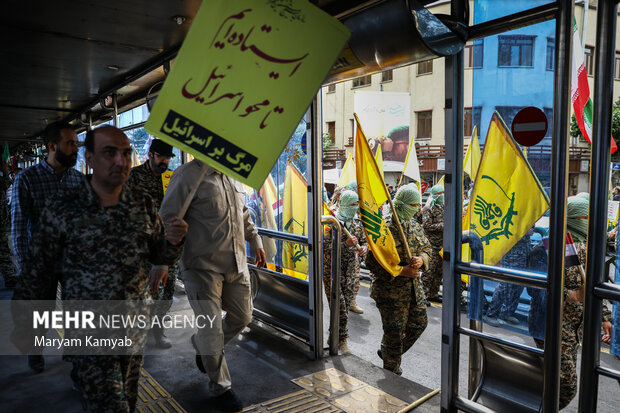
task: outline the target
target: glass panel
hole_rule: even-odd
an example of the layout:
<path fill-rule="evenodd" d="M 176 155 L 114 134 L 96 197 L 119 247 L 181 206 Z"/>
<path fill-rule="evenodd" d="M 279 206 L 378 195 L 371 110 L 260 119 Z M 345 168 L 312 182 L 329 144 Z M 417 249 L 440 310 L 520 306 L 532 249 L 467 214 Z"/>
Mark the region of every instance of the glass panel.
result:
<path fill-rule="evenodd" d="M 547 252 L 544 241 L 548 233 L 548 210 L 545 198 L 549 194 L 550 176 L 551 134 L 553 110 L 553 69 L 553 60 L 549 61 L 548 55 L 554 48 L 555 20 L 484 38 L 486 64 L 472 72 L 472 127 L 476 126 L 480 147 L 484 154 L 478 171 L 471 163 L 464 166 L 476 179 L 465 181 L 464 227 L 481 240 L 483 251 L 482 260 L 484 264 L 525 272 L 534 278 L 546 279 L 547 265 Z M 469 295 L 468 316 L 491 325 L 540 339 L 544 338 L 545 306 L 545 290 L 524 287 L 511 283 L 503 283 L 471 277 Z M 547 117 L 548 128 L 537 145 L 523 146 L 512 135 L 513 119 L 523 109 L 530 106 L 538 107 Z M 468 246 L 464 249 L 463 260 L 481 261 L 479 251 L 471 251 Z M 536 42 L 537 36 L 546 40 Z M 541 207 L 533 209 L 538 201 Z M 471 145 L 469 138 L 464 145 Z M 587 174 L 585 180 L 587 191 Z"/>
<path fill-rule="evenodd" d="M 475 0 L 473 9 L 474 23 L 477 24 L 503 17 L 554 2 L 550 0 Z"/>
<path fill-rule="evenodd" d="M 307 202 L 307 183 L 306 119 L 303 118 L 259 191 L 246 187 L 246 204 L 257 227 L 291 233 L 308 237 Z M 306 280 L 308 271 L 308 245 L 276 240 L 263 235 L 263 241 L 268 263 L 267 268 L 296 278 Z M 251 259 L 255 255 L 247 243 L 247 254 Z"/>

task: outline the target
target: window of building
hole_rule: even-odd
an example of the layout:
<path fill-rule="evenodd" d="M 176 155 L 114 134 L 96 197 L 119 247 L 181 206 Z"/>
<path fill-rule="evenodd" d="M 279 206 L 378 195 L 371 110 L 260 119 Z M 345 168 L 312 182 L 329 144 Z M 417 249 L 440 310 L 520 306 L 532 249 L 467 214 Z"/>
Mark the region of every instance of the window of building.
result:
<path fill-rule="evenodd" d="M 501 36 L 498 36 L 498 66 L 503 67 L 533 67 L 534 49 L 534 44 L 535 36 L 523 35 L 505 35 Z"/>
<path fill-rule="evenodd" d="M 416 139 L 431 139 L 432 135 L 432 111 L 422 111 L 416 113 L 417 123 L 417 134 Z"/>
<path fill-rule="evenodd" d="M 368 86 L 366 85 L 371 85 L 371 75 L 366 75 L 368 76 L 364 76 L 353 79 L 352 87 L 354 88 L 359 87 Z"/>
<path fill-rule="evenodd" d="M 554 66 L 555 44 L 555 38 L 551 37 L 547 37 L 546 59 L 546 70 L 554 71 Z"/>
<path fill-rule="evenodd" d="M 335 142 L 335 121 L 330 121 L 332 122 L 326 122 L 327 124 L 327 133 L 329 134 L 331 142 L 333 145 Z"/>
<path fill-rule="evenodd" d="M 472 108 L 465 108 L 464 111 L 464 136 L 472 136 L 473 132 L 473 128 L 476 127 L 479 134 L 480 125 L 481 111 L 481 107 L 477 106 Z"/>
<path fill-rule="evenodd" d="M 614 78 L 614 79 L 619 80 L 620 80 L 620 53 L 618 52 L 616 52 L 615 59 Z"/>
<path fill-rule="evenodd" d="M 433 60 L 427 60 L 429 61 L 422 62 L 417 64 L 417 75 L 420 75 L 432 73 L 433 67 Z"/>
<path fill-rule="evenodd" d="M 553 116 L 553 108 L 549 107 L 543 107 L 543 111 L 547 119 L 547 125 L 548 123 L 547 131 L 545 135 L 546 138 L 551 138 L 552 134 Z"/>
<path fill-rule="evenodd" d="M 508 128 L 511 128 L 512 123 L 514 118 L 519 111 L 526 107 L 524 106 L 496 106 L 495 108 L 502 118 Z"/>
<path fill-rule="evenodd" d="M 478 39 L 471 42 L 471 41 L 467 43 L 464 49 L 465 68 L 483 68 L 483 39 Z"/>
<path fill-rule="evenodd" d="M 336 86 L 335 84 L 331 84 L 327 86 L 327 93 L 334 93 L 336 90 Z"/>
<path fill-rule="evenodd" d="M 587 45 L 584 49 L 584 55 L 585 67 L 587 75 L 592 76 L 593 76 L 594 70 L 594 47 L 588 46 Z"/>
<path fill-rule="evenodd" d="M 393 80 L 393 70 L 387 70 L 382 72 L 382 77 L 381 81 L 382 83 L 386 82 L 389 82 Z"/>

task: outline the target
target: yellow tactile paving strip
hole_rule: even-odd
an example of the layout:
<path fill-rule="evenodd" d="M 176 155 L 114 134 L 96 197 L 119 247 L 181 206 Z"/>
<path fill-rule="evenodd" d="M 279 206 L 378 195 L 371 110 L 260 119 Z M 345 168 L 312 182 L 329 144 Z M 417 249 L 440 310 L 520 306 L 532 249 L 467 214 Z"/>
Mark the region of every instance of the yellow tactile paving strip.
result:
<path fill-rule="evenodd" d="M 138 399 L 136 409 L 139 413 L 187 413 L 162 386 L 144 369 L 142 368 L 138 391 Z"/>
<path fill-rule="evenodd" d="M 322 413 L 335 412 L 358 413 L 368 412 L 395 413 L 407 406 L 407 403 L 334 368 L 300 377 L 291 381 L 304 389 L 245 409 L 244 412 L 259 413 L 294 413 L 303 412 Z"/>

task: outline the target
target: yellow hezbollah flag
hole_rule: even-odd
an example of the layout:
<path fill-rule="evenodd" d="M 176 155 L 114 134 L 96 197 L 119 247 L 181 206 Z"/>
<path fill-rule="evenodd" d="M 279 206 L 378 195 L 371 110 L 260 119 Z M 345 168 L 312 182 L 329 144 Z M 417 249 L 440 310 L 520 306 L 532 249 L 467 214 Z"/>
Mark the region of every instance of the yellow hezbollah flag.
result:
<path fill-rule="evenodd" d="M 274 183 L 271 174 L 269 174 L 259 191 L 260 202 L 261 220 L 262 226 L 271 230 L 278 230 L 273 207 L 277 199 L 277 195 Z M 277 251 L 276 243 L 274 239 L 270 237 L 263 237 L 264 247 L 267 261 L 273 261 L 276 255 Z"/>
<path fill-rule="evenodd" d="M 396 250 L 395 243 L 391 233 L 378 210 L 387 200 L 389 195 L 360 124 L 358 117 L 354 114 L 357 123 L 355 149 L 356 173 L 361 218 L 369 247 L 380 265 L 393 276 L 399 276 L 403 267 L 399 266 L 400 258 Z"/>
<path fill-rule="evenodd" d="M 470 230 L 477 234 L 482 241 L 484 256 L 484 263 L 494 265 L 520 240 L 533 225 L 549 208 L 548 199 L 540 183 L 498 113 L 495 111 L 489 127 L 484 151 L 474 185 L 470 202 L 463 220 L 463 230 Z"/>
<path fill-rule="evenodd" d="M 464 162 L 464 172 L 468 174 L 471 180 L 474 181 L 476 177 L 479 167 L 481 156 L 479 141 L 477 134 L 476 126 L 473 130 L 473 135 L 467 150 Z"/>
<path fill-rule="evenodd" d="M 381 175 L 382 180 L 384 180 L 383 160 L 382 154 L 381 145 L 378 145 L 377 151 L 375 157 L 377 167 Z"/>
<path fill-rule="evenodd" d="M 162 178 L 163 191 L 164 193 L 165 194 L 169 184 L 173 171 L 168 170 L 163 172 L 161 176 Z"/>
<path fill-rule="evenodd" d="M 283 230 L 287 232 L 299 235 L 307 236 L 307 211 L 308 207 L 307 192 L 307 184 L 305 179 L 299 171 L 292 163 L 288 163 L 286 168 L 285 177 L 285 184 L 283 194 Z M 284 273 L 297 277 L 301 276 L 305 278 L 308 271 L 308 252 L 307 245 L 288 242 L 283 242 L 283 250 L 282 261 Z"/>
<path fill-rule="evenodd" d="M 337 186 L 345 186 L 349 183 L 356 180 L 355 164 L 352 158 L 352 154 L 349 154 L 341 173 Z"/>

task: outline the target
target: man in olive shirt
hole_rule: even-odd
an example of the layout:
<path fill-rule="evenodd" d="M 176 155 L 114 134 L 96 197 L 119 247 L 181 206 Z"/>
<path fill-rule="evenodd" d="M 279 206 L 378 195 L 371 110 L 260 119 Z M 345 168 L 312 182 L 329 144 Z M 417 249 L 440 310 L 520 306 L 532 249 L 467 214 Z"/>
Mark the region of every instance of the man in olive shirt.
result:
<path fill-rule="evenodd" d="M 179 264 L 189 301 L 196 316 L 216 317 L 212 327 L 200 328 L 192 338 L 192 342 L 197 352 L 196 361 L 198 368 L 209 375 L 211 392 L 216 396 L 212 401 L 220 410 L 230 412 L 240 411 L 243 407 L 241 402 L 231 389 L 231 380 L 224 355 L 224 345 L 238 335 L 250 322 L 252 313 L 250 278 L 247 265 L 245 241 L 249 241 L 257 257 L 256 263 L 259 268 L 265 265 L 265 256 L 261 240 L 244 204 L 244 192 L 240 183 L 209 166 L 208 171 L 201 181 L 184 218 L 189 227 L 183 252 Z M 171 179 L 159 213 L 164 220 L 177 216 L 189 193 L 192 185 L 199 180 L 204 163 L 194 160 L 177 168 Z M 222 319 L 222 310 L 226 310 L 226 317 Z"/>

